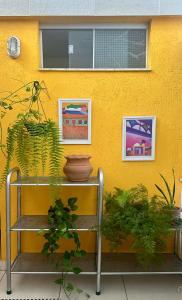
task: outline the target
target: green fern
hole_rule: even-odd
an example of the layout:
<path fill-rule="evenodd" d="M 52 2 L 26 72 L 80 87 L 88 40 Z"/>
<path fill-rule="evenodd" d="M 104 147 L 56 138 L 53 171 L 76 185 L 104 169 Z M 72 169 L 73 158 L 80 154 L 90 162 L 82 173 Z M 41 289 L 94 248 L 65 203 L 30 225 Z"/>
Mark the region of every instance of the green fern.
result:
<path fill-rule="evenodd" d="M 171 226 L 173 222 L 173 217 L 170 211 L 166 211 L 163 207 L 163 203 L 157 196 L 149 197 L 146 187 L 141 184 L 133 188 L 128 190 L 115 189 L 115 192 L 106 194 L 105 199 L 106 200 L 105 213 L 102 224 L 102 233 L 110 243 L 111 249 L 117 248 L 128 236 L 133 237 L 132 244 L 132 248 L 136 251 L 138 260 L 140 263 L 146 267 L 156 258 L 156 252 L 164 250 L 166 246 L 166 238 L 171 234 Z"/>
<path fill-rule="evenodd" d="M 61 161 L 63 150 L 60 143 L 60 134 L 59 129 L 53 121 L 49 120 L 49 124 L 48 128 L 49 132 L 49 172 L 50 176 L 58 176 L 60 175 L 61 165 Z"/>
<path fill-rule="evenodd" d="M 37 114 L 29 112 L 24 115 L 20 114 L 17 121 L 10 127 L 8 131 L 7 144 L 7 161 L 6 166 L 2 180 L 4 181 L 9 169 L 12 160 L 15 156 L 22 171 L 23 175 L 28 176 L 32 171 L 35 176 L 39 175 L 39 171 L 41 168 L 44 175 L 47 166 L 48 171 L 50 176 L 57 177 L 55 176 L 60 176 L 61 169 L 62 147 L 60 143 L 60 135 L 58 127 L 55 122 L 49 120 L 42 122 L 37 121 Z"/>
<path fill-rule="evenodd" d="M 13 158 L 15 146 L 16 136 L 16 130 L 13 128 L 8 128 L 8 134 L 6 143 L 7 145 L 7 158 L 5 168 L 3 174 L 1 178 L 1 183 L 0 181 L 1 186 L 1 188 L 5 181 L 6 183 L 6 178 L 10 168 L 10 164 Z"/>

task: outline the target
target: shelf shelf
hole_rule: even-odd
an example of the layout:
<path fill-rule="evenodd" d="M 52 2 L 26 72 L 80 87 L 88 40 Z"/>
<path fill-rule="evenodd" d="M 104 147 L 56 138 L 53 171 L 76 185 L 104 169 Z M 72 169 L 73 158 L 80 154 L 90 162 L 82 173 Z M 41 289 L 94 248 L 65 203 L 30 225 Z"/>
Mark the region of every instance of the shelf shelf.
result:
<path fill-rule="evenodd" d="M 62 254 L 54 254 L 51 258 L 47 258 L 45 255 L 38 253 L 21 253 L 17 258 L 12 268 L 12 273 L 34 274 L 58 274 L 62 273 L 62 271 L 61 266 L 57 267 L 56 266 L 56 262 L 62 258 Z M 94 274 L 92 275 L 96 274 L 95 254 L 88 254 L 83 258 L 76 258 L 74 261 L 75 266 L 79 266 L 82 270 L 83 271 L 79 274 Z M 74 274 L 71 271 L 70 274 Z"/>
<path fill-rule="evenodd" d="M 82 186 L 80 187 L 89 186 L 99 186 L 99 182 L 98 177 L 90 177 L 88 181 L 80 182 L 73 182 L 69 181 L 64 177 L 59 177 L 55 178 L 54 176 L 51 181 L 51 177 L 25 177 L 23 176 L 18 179 L 14 181 L 9 185 L 14 186 L 48 186 L 52 184 L 59 186 Z"/>
<path fill-rule="evenodd" d="M 31 231 L 48 230 L 49 228 L 49 226 L 47 220 L 47 216 L 45 215 L 24 215 L 26 216 L 21 216 L 19 220 L 12 226 L 11 231 Z M 97 217 L 92 215 L 80 215 L 76 223 L 78 229 L 76 230 L 81 231 L 94 231 L 97 229 L 93 227 L 96 226 L 97 222 Z"/>
<path fill-rule="evenodd" d="M 93 187 L 96 194 L 97 203 L 96 204 L 97 210 L 95 215 L 79 215 L 75 224 L 76 229 L 70 229 L 70 231 L 77 230 L 83 232 L 94 231 L 94 244 L 96 241 L 96 254 L 88 254 L 84 257 L 78 258 L 74 258 L 73 262 L 73 266 L 79 266 L 83 272 L 79 274 L 96 275 L 96 293 L 98 296 L 101 292 L 101 278 L 100 274 L 101 264 L 101 245 L 102 241 L 101 236 L 101 223 L 103 203 L 104 176 L 101 168 L 98 169 L 97 176 L 93 177 L 90 177 L 88 181 L 80 182 L 71 182 L 65 177 L 51 177 L 49 176 L 33 177 L 22 176 L 21 171 L 17 166 L 9 171 L 6 182 L 6 232 L 6 264 L 7 268 L 6 272 L 7 276 L 7 294 L 12 294 L 11 275 L 17 273 L 24 274 L 62 274 L 63 270 L 61 267 L 61 253 L 52 255 L 49 257 L 40 253 L 21 253 L 21 232 L 37 232 L 40 230 L 49 230 L 48 219 L 48 215 L 39 215 L 37 210 L 37 215 L 22 215 L 21 207 L 22 201 L 21 197 L 22 191 L 21 187 L 43 187 L 47 186 L 72 187 L 78 187 L 82 188 L 87 187 Z M 16 222 L 12 227 L 11 222 L 11 187 L 16 187 L 17 217 Z M 11 243 L 11 232 L 16 232 L 17 240 L 17 255 L 12 265 L 11 263 L 12 256 Z M 16 181 L 14 176 L 14 175 L 16 175 Z M 70 274 L 74 274 L 71 271 Z"/>
<path fill-rule="evenodd" d="M 172 254 L 159 254 L 159 257 L 161 257 L 161 261 L 158 262 L 160 263 L 153 264 L 149 267 L 151 268 L 146 269 L 137 263 L 136 256 L 135 254 L 131 253 L 106 253 L 102 254 L 102 275 L 128 275 L 157 274 L 182 274 L 182 262 L 176 255 Z"/>
<path fill-rule="evenodd" d="M 144 275 L 161 274 L 182 274 L 182 262 L 176 255 L 170 254 L 161 254 L 161 262 L 157 264 L 154 264 L 148 269 L 143 268 L 137 263 L 135 254 L 125 253 L 104 253 L 102 260 L 102 266 L 101 275 Z M 51 258 L 47 258 L 45 255 L 38 253 L 23 253 L 19 256 L 18 256 L 12 268 L 12 273 L 39 274 L 58 274 L 62 273 L 61 267 L 56 268 L 56 261 L 62 257 L 62 254 L 54 254 Z M 75 266 L 79 266 L 82 270 L 81 274 L 96 274 L 95 259 L 96 258 L 95 254 L 88 253 L 85 258 L 76 258 L 74 262 Z"/>

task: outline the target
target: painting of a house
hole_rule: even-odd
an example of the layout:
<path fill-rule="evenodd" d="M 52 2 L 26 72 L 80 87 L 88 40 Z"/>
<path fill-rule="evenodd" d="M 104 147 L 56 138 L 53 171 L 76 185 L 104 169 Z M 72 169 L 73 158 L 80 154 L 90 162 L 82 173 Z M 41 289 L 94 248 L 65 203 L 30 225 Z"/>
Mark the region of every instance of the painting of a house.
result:
<path fill-rule="evenodd" d="M 124 159 L 127 160 L 127 159 L 132 160 L 150 160 L 154 158 L 155 142 L 155 117 L 143 117 L 139 118 L 135 117 L 128 117 L 124 118 L 123 127 L 123 146 L 124 144 L 123 151 Z"/>
<path fill-rule="evenodd" d="M 90 136 L 90 104 L 89 100 L 81 100 L 83 101 L 77 100 L 62 100 L 61 103 L 60 111 L 61 117 L 60 115 L 63 142 L 68 143 L 88 143 Z"/>

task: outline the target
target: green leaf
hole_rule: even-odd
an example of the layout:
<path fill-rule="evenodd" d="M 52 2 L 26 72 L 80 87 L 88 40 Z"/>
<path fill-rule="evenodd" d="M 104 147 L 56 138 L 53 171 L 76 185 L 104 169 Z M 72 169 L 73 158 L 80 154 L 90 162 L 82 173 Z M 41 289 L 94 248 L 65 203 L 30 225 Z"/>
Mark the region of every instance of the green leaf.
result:
<path fill-rule="evenodd" d="M 74 214 L 71 215 L 72 221 L 73 222 L 74 222 L 78 219 L 78 215 Z"/>
<path fill-rule="evenodd" d="M 173 186 L 173 200 L 175 197 L 176 185 L 175 181 L 175 177 L 174 168 L 172 169 L 173 177 L 173 181 L 174 179 Z"/>
<path fill-rule="evenodd" d="M 74 239 L 74 241 L 78 248 L 80 247 L 80 243 L 79 236 L 77 232 L 73 232 L 72 234 Z"/>
<path fill-rule="evenodd" d="M 63 235 L 64 238 L 67 239 L 71 239 L 73 237 L 72 233 L 68 232 L 65 232 Z"/>
<path fill-rule="evenodd" d="M 70 253 L 67 251 L 65 251 L 63 257 L 64 259 L 69 260 L 71 257 Z"/>
<path fill-rule="evenodd" d="M 77 202 L 77 198 L 75 197 L 71 197 L 73 198 L 69 198 L 68 201 L 68 205 L 71 209 L 72 210 L 74 211 L 75 210 L 78 208 L 75 204 Z"/>
<path fill-rule="evenodd" d="M 166 186 L 169 196 L 170 200 L 170 204 L 173 204 L 174 201 L 173 200 L 172 192 L 171 191 L 168 183 L 164 176 L 161 174 L 160 175 L 164 182 Z"/>
<path fill-rule="evenodd" d="M 157 189 L 158 189 L 165 199 L 168 204 L 169 204 L 169 202 L 165 194 L 161 188 L 156 184 L 155 185 Z"/>
<path fill-rule="evenodd" d="M 82 270 L 78 267 L 73 267 L 73 272 L 74 274 L 78 274 L 82 272 Z"/>
<path fill-rule="evenodd" d="M 86 256 L 86 251 L 82 250 L 79 250 L 75 251 L 75 252 L 74 256 L 77 257 L 82 257 Z"/>

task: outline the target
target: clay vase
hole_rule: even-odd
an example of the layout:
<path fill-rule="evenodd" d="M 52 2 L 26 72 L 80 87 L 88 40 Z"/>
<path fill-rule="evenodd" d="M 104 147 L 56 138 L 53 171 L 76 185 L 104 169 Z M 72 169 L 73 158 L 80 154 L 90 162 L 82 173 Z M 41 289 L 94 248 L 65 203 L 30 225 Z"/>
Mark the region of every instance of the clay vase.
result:
<path fill-rule="evenodd" d="M 68 179 L 68 180 L 73 181 L 88 181 L 90 175 L 93 170 L 93 168 L 90 163 L 89 160 L 91 157 L 90 155 L 69 155 L 64 157 L 68 160 L 67 161 L 63 169 L 64 172 Z"/>

